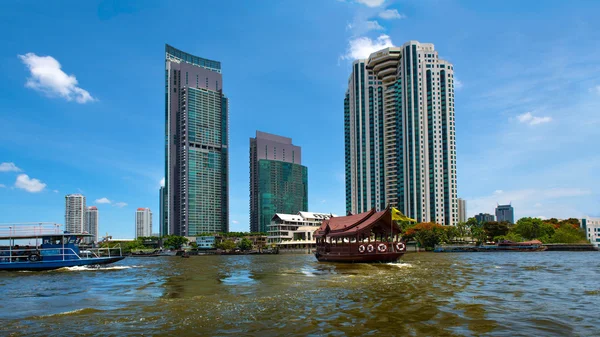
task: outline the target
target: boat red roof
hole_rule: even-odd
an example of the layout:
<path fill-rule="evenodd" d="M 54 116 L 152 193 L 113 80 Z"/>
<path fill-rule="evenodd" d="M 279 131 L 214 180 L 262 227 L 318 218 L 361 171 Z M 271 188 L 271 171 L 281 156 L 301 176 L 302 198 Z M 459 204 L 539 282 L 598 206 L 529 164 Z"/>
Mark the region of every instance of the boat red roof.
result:
<path fill-rule="evenodd" d="M 373 209 L 370 211 L 348 216 L 334 217 L 324 221 L 320 227 L 315 233 L 315 237 L 321 237 L 327 235 L 332 237 L 353 236 L 368 230 L 377 225 L 385 225 L 394 228 L 398 231 L 400 230 L 396 224 L 392 222 L 390 210 L 387 209 L 377 212 Z"/>

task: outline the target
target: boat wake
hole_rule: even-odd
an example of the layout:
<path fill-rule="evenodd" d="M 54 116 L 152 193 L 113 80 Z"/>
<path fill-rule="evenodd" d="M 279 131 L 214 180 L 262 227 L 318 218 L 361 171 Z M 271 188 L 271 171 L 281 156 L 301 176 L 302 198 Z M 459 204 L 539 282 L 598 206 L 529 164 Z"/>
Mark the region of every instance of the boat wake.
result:
<path fill-rule="evenodd" d="M 92 308 L 80 308 L 82 309 L 77 309 L 69 311 L 64 312 L 45 315 L 38 316 L 36 316 L 41 318 L 54 317 L 66 316 L 75 315 L 94 314 L 95 313 L 101 312 L 103 311 L 98 309 Z"/>
<path fill-rule="evenodd" d="M 394 266 L 398 268 L 412 268 L 413 266 L 412 264 L 408 263 L 400 263 L 394 262 L 396 263 L 390 262 L 392 263 L 386 263 L 386 265 Z"/>
<path fill-rule="evenodd" d="M 58 269 L 58 271 L 102 271 L 123 270 L 135 268 L 137 268 L 140 266 L 75 266 L 71 267 L 66 267 Z"/>

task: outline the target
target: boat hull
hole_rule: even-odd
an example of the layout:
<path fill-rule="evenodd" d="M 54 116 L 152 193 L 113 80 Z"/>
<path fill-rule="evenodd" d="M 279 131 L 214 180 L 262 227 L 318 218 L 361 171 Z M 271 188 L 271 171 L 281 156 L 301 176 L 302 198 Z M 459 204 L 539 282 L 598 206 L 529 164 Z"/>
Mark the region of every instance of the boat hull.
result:
<path fill-rule="evenodd" d="M 323 254 L 316 252 L 315 256 L 319 262 L 329 262 L 352 263 L 383 263 L 396 262 L 405 252 L 396 252 L 384 253 L 370 254 L 366 253 L 362 254 L 331 254 L 327 253 Z"/>
<path fill-rule="evenodd" d="M 0 263 L 0 271 L 41 271 L 58 269 L 66 267 L 84 266 L 91 265 L 103 265 L 117 262 L 125 258 L 124 256 L 119 256 L 115 257 L 109 257 L 93 258 L 79 259 L 65 260 L 49 261 L 27 262 Z"/>

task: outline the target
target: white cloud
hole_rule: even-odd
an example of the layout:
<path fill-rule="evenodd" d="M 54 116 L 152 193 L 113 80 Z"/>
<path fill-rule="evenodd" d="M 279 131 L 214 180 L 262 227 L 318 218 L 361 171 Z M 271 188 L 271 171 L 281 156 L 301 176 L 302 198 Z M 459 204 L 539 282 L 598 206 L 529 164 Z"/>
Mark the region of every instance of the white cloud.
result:
<path fill-rule="evenodd" d="M 111 204 L 111 202 L 108 198 L 104 197 L 103 198 L 97 199 L 96 198 L 95 203 L 100 204 Z"/>
<path fill-rule="evenodd" d="M 455 77 L 454 80 L 454 88 L 457 90 L 461 89 L 463 87 L 463 83 Z"/>
<path fill-rule="evenodd" d="M 59 191 L 57 190 L 53 190 L 54 193 L 59 193 Z"/>
<path fill-rule="evenodd" d="M 517 116 L 518 121 L 525 124 L 532 125 L 536 125 L 551 122 L 552 118 L 548 116 L 541 117 L 535 116 L 530 112 L 527 112 Z"/>
<path fill-rule="evenodd" d="M 236 220 L 232 220 L 232 223 L 235 224 L 239 224 L 239 221 Z"/>
<path fill-rule="evenodd" d="M 364 20 L 357 17 L 353 23 L 348 23 L 345 30 L 351 31 L 354 36 L 361 35 L 370 31 L 377 30 L 385 30 L 385 28 L 380 25 L 376 20 L 372 21 Z"/>
<path fill-rule="evenodd" d="M 385 1 L 386 0 L 355 0 L 359 3 L 365 5 L 369 7 L 378 7 L 382 5 Z"/>
<path fill-rule="evenodd" d="M 395 9 L 388 9 L 384 11 L 380 13 L 379 12 L 379 17 L 389 20 L 392 19 L 402 19 L 406 18 L 406 15 L 400 13 Z"/>
<path fill-rule="evenodd" d="M 598 85 L 596 86 L 589 89 L 589 90 L 591 93 L 600 94 L 600 85 Z"/>
<path fill-rule="evenodd" d="M 160 186 L 163 187 L 165 186 L 165 178 L 163 177 L 160 181 Z"/>
<path fill-rule="evenodd" d="M 385 35 L 380 35 L 377 39 L 373 40 L 367 37 L 361 37 L 350 40 L 348 48 L 347 53 L 341 57 L 342 59 L 353 60 L 360 59 L 364 59 L 368 58 L 371 53 L 375 52 L 388 47 L 394 47 L 390 37 L 384 34 Z"/>
<path fill-rule="evenodd" d="M 7 187 L 3 184 L 0 184 L 0 188 L 5 188 Z"/>
<path fill-rule="evenodd" d="M 128 205 L 127 203 L 123 202 L 118 202 L 113 205 L 120 208 L 122 208 Z"/>
<path fill-rule="evenodd" d="M 384 26 L 383 28 L 377 21 L 367 21 L 366 24 L 368 30 L 384 30 Z"/>
<path fill-rule="evenodd" d="M 14 164 L 15 163 L 10 162 L 2 162 L 4 163 L 0 163 L 0 172 L 20 172 L 23 171 Z"/>
<path fill-rule="evenodd" d="M 33 53 L 28 53 L 24 55 L 18 55 L 22 62 L 29 68 L 31 77 L 27 78 L 26 87 L 42 92 L 50 96 L 57 96 L 62 97 L 69 101 L 75 100 L 78 103 L 84 103 L 91 102 L 95 100 L 88 91 L 78 87 L 78 81 L 74 75 L 68 75 L 62 70 L 59 62 L 51 56 L 39 56 Z"/>
<path fill-rule="evenodd" d="M 39 180 L 37 179 L 31 178 L 26 174 L 20 174 L 17 178 L 16 182 L 15 183 L 15 187 L 26 190 L 27 191 L 32 193 L 36 193 L 42 191 L 47 185 Z"/>

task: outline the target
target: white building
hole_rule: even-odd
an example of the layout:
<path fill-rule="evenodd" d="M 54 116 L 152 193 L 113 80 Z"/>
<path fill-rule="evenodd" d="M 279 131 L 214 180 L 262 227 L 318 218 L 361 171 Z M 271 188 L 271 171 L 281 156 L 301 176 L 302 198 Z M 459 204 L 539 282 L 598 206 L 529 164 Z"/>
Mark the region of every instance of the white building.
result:
<path fill-rule="evenodd" d="M 600 218 L 594 218 L 588 217 L 580 220 L 580 225 L 584 230 L 586 234 L 587 239 L 596 247 L 600 247 Z"/>
<path fill-rule="evenodd" d="M 463 222 L 463 223 L 467 221 L 467 204 L 466 200 L 459 198 L 458 199 L 458 222 Z"/>
<path fill-rule="evenodd" d="M 85 231 L 93 235 L 88 241 L 88 243 L 94 242 L 98 242 L 98 226 L 99 214 L 98 210 L 96 206 L 92 206 L 87 208 L 86 214 Z"/>
<path fill-rule="evenodd" d="M 65 196 L 65 230 L 72 233 L 82 233 L 85 231 L 86 209 L 86 199 L 84 195 L 78 194 L 70 194 Z"/>
<path fill-rule="evenodd" d="M 421 222 L 434 222 L 446 225 L 455 225 L 458 221 L 454 96 L 453 64 L 439 58 L 433 44 L 410 41 L 399 47 L 390 47 L 371 54 L 368 59 L 354 60 L 344 103 L 346 210 L 355 214 L 365 212 L 375 208 L 382 211 L 389 205 L 397 208 L 407 216 Z"/>
<path fill-rule="evenodd" d="M 337 215 L 321 213 L 305 212 L 301 211 L 296 214 L 284 214 L 278 213 L 274 215 L 269 226 L 267 241 L 269 243 L 276 243 L 282 248 L 307 248 L 314 247 L 316 242 L 313 236 L 314 232 L 318 229 L 323 221 Z"/>
<path fill-rule="evenodd" d="M 144 237 L 150 237 L 152 234 L 152 211 L 148 208 L 138 208 L 136 211 L 136 231 L 135 238 Z"/>

